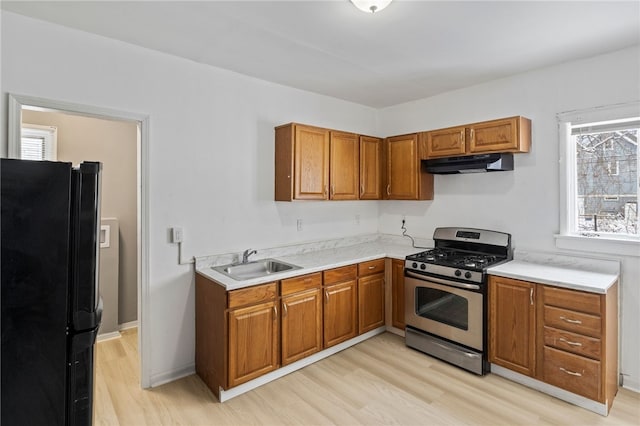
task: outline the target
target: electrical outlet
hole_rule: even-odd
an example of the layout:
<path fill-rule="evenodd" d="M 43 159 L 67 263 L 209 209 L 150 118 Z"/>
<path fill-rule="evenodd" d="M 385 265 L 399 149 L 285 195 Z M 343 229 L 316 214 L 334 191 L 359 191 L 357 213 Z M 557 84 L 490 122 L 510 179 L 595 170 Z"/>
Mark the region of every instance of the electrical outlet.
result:
<path fill-rule="evenodd" d="M 173 227 L 171 231 L 171 238 L 173 243 L 182 243 L 184 238 L 183 229 L 180 227 Z"/>
<path fill-rule="evenodd" d="M 303 226 L 302 219 L 297 219 L 297 231 L 301 231 L 303 230 Z"/>
<path fill-rule="evenodd" d="M 356 225 L 359 225 L 360 223 L 360 216 L 361 215 L 357 214 L 356 213 L 355 218 Z"/>

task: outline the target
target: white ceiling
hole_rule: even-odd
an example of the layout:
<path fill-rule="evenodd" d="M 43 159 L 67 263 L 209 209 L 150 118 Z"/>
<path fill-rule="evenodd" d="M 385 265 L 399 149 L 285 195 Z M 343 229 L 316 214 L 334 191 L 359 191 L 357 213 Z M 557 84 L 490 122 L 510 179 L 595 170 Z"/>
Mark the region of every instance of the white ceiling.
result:
<path fill-rule="evenodd" d="M 640 44 L 640 1 L 556 1 L 552 2 L 532 1 L 419 1 L 395 0 L 388 8 L 373 15 L 360 12 L 346 0 L 297 1 L 1 1 L 2 9 L 90 32 L 278 83 L 378 108 L 422 98 L 529 70 Z"/>

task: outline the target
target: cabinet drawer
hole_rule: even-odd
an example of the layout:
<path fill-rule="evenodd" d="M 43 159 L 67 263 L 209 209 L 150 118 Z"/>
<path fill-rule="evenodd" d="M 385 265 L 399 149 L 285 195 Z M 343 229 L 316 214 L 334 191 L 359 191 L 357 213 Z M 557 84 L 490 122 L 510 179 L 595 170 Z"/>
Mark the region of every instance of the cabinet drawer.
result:
<path fill-rule="evenodd" d="M 322 275 L 321 271 L 316 273 L 310 274 L 298 277 L 287 279 L 281 281 L 281 295 L 286 295 L 296 293 L 308 289 L 320 287 L 322 284 Z"/>
<path fill-rule="evenodd" d="M 275 299 L 277 290 L 277 284 L 274 282 L 266 284 L 230 291 L 228 293 L 228 308 L 233 308 L 241 306 L 263 302 Z"/>
<path fill-rule="evenodd" d="M 545 326 L 549 326 L 560 329 L 598 338 L 601 338 L 601 318 L 598 316 L 591 315 L 565 309 L 557 308 L 544 305 L 544 322 Z"/>
<path fill-rule="evenodd" d="M 600 388 L 600 362 L 544 346 L 544 375 L 543 380 L 550 384 L 583 396 L 593 400 L 599 400 Z"/>
<path fill-rule="evenodd" d="M 358 264 L 358 275 L 360 277 L 374 274 L 384 272 L 385 268 L 385 259 L 377 259 L 375 260 L 369 261 Z"/>
<path fill-rule="evenodd" d="M 597 315 L 601 315 L 601 296 L 597 294 L 546 286 L 544 286 L 543 295 L 543 303 L 546 305 L 569 309 L 576 311 Z"/>
<path fill-rule="evenodd" d="M 336 283 L 352 280 L 356 279 L 357 269 L 357 265 L 353 264 L 355 265 L 350 265 L 325 271 L 323 273 L 324 285 L 328 285 Z"/>
<path fill-rule="evenodd" d="M 570 352 L 597 360 L 601 360 L 601 340 L 596 338 L 589 337 L 578 334 L 549 327 L 544 327 L 544 345 Z"/>

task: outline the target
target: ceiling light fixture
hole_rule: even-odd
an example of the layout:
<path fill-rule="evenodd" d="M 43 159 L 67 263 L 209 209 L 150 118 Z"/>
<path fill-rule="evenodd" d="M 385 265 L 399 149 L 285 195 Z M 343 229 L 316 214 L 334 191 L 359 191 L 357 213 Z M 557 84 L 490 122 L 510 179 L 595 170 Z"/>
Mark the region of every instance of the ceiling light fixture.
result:
<path fill-rule="evenodd" d="M 392 0 L 350 0 L 352 4 L 360 10 L 364 12 L 373 14 L 374 13 L 382 10 L 390 4 Z"/>

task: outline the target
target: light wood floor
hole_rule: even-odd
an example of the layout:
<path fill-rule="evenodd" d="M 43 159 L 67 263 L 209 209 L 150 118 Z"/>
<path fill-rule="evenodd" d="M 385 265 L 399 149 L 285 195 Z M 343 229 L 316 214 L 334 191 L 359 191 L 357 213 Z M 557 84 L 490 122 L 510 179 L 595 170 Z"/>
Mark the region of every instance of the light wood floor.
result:
<path fill-rule="evenodd" d="M 405 347 L 403 339 L 390 333 L 380 335 L 220 405 L 197 376 L 193 375 L 150 390 L 140 390 L 137 347 L 137 333 L 135 329 L 124 332 L 122 338 L 97 343 L 95 418 L 97 425 L 243 425 L 263 424 L 270 425 L 324 425 L 328 424 L 357 425 L 397 424 L 406 425 L 640 425 L 640 394 L 623 389 L 619 391 L 609 417 L 603 417 L 494 375 L 479 377 L 456 368 Z"/>

